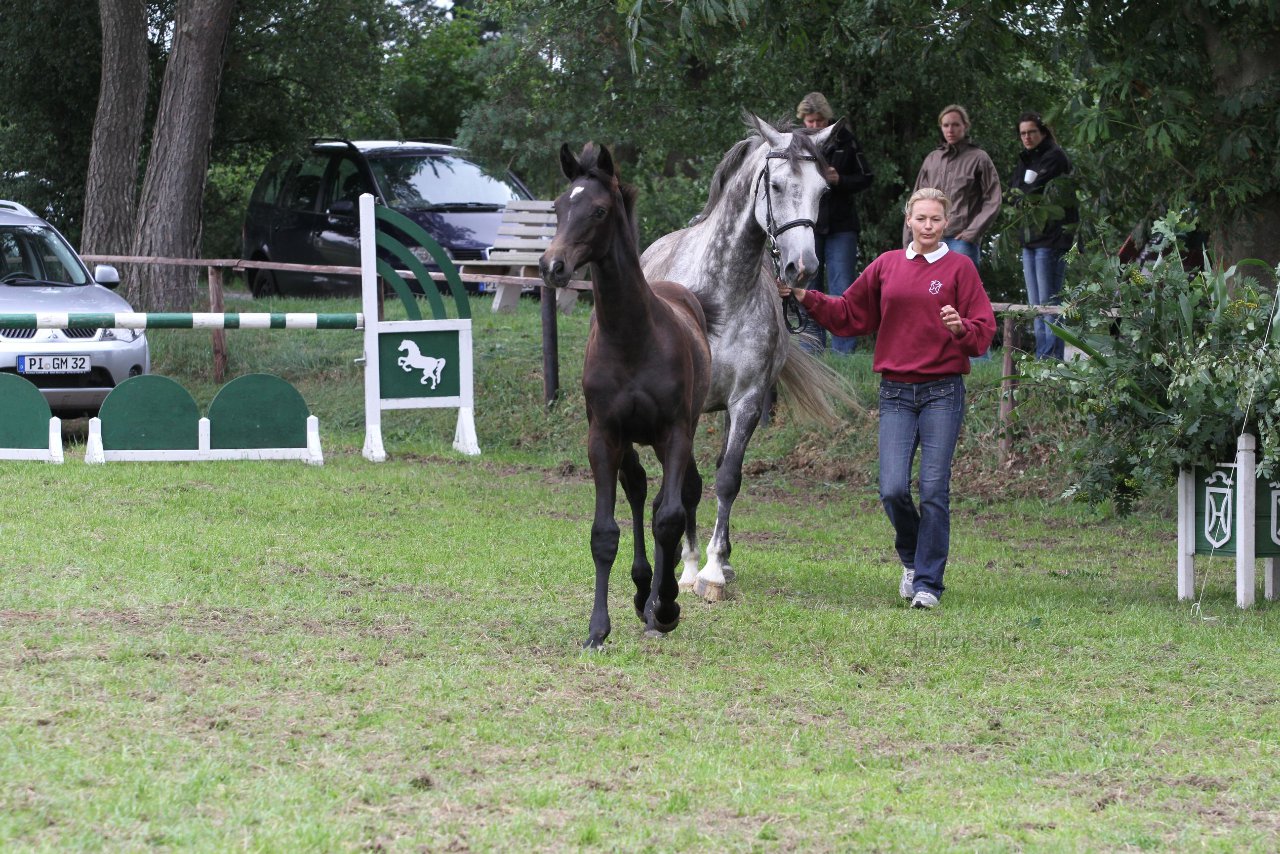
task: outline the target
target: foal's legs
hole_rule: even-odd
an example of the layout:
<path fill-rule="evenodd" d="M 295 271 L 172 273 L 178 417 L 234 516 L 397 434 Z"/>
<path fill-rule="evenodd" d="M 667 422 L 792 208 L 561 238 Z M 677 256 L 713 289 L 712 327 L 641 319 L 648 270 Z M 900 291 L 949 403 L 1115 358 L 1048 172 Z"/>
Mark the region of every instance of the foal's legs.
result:
<path fill-rule="evenodd" d="M 619 529 L 614 516 L 618 485 L 621 446 L 617 441 L 591 427 L 588 434 L 588 456 L 595 486 L 595 515 L 591 531 L 591 550 L 595 568 L 595 590 L 588 637 L 584 649 L 601 649 L 611 630 L 607 600 L 609 575 L 617 552 L 619 541 Z"/>
<path fill-rule="evenodd" d="M 701 500 L 703 481 L 695 461 L 691 461 L 685 476 L 682 494 L 682 502 L 686 511 L 686 523 L 683 548 L 681 556 L 683 571 L 679 580 L 679 588 L 681 592 L 692 592 L 695 584 L 700 556 L 700 548 L 697 531 L 696 512 Z"/>
<path fill-rule="evenodd" d="M 729 520 L 733 504 L 741 488 L 743 464 L 747 445 L 759 422 L 763 409 L 766 393 L 765 389 L 756 389 L 730 404 L 725 415 L 725 440 L 717 467 L 715 487 L 717 502 L 717 516 L 707 547 L 707 563 L 697 575 L 694 592 L 708 601 L 717 601 L 723 598 L 725 583 L 734 575 L 729 560 L 731 549 L 729 530 Z"/>
<path fill-rule="evenodd" d="M 637 615 L 641 620 L 645 620 L 644 608 L 650 592 L 653 574 L 652 567 L 648 560 L 646 547 L 647 533 L 644 526 L 645 506 L 647 495 L 647 476 L 634 447 L 630 447 L 623 455 L 619 479 L 631 510 L 634 547 L 631 575 L 636 587 L 634 604 Z"/>
<path fill-rule="evenodd" d="M 652 588 L 645 610 L 649 634 L 671 632 L 679 622 L 680 607 L 676 600 L 679 590 L 674 571 L 680 538 L 686 529 L 687 516 L 684 498 L 687 485 L 687 473 L 694 465 L 692 455 L 692 433 L 672 436 L 662 447 L 655 445 L 663 467 L 662 484 L 653 509 L 654 555 L 655 571 Z"/>

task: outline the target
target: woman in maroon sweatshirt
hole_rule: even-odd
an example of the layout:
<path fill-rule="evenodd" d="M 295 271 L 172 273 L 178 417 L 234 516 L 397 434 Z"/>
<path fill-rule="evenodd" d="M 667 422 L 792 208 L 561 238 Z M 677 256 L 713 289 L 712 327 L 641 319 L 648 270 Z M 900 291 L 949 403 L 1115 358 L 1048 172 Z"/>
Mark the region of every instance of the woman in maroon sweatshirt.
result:
<path fill-rule="evenodd" d="M 794 294 L 815 321 L 836 335 L 877 335 L 872 368 L 881 375 L 879 433 L 880 496 L 895 531 L 895 546 L 904 568 L 898 593 L 916 608 L 934 608 L 939 602 L 949 547 L 950 524 L 949 493 L 951 465 L 965 410 L 964 375 L 970 372 L 970 358 L 986 354 L 995 332 L 995 320 L 989 299 L 972 260 L 941 243 L 951 203 L 939 189 L 923 188 L 912 194 L 905 207 L 906 223 L 913 237 L 907 249 L 888 251 L 875 259 L 840 297 L 779 285 L 779 295 Z M 920 450 L 918 507 L 910 492 L 911 473 L 916 450 Z"/>

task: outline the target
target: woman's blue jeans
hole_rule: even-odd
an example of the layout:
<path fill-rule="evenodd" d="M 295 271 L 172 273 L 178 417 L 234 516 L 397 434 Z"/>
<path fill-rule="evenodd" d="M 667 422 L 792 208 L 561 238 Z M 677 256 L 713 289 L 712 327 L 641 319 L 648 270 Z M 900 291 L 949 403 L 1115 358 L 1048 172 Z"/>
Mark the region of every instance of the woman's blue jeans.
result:
<path fill-rule="evenodd" d="M 943 577 L 948 557 L 950 528 L 949 491 L 952 462 L 962 423 L 965 403 L 965 385 L 959 375 L 922 383 L 880 381 L 879 452 L 881 502 L 895 531 L 895 547 L 904 566 L 915 571 L 914 591 L 924 590 L 939 596 L 944 591 Z M 917 448 L 920 452 L 919 473 L 919 506 L 911 496 L 911 476 Z"/>
<path fill-rule="evenodd" d="M 1024 248 L 1022 252 L 1023 267 L 1029 306 L 1059 305 L 1066 267 L 1065 250 L 1045 248 Z M 1051 316 L 1037 315 L 1034 321 L 1035 351 L 1036 358 L 1055 358 L 1061 361 L 1064 357 L 1065 347 L 1064 341 L 1053 333 Z"/>
<path fill-rule="evenodd" d="M 955 237 L 944 237 L 941 242 L 947 245 L 950 250 L 964 255 L 970 258 L 974 264 L 975 268 L 979 267 L 980 253 L 979 247 L 977 243 L 960 239 Z"/>
<path fill-rule="evenodd" d="M 812 282 L 813 287 L 833 296 L 841 296 L 855 278 L 858 255 L 858 232 L 839 232 L 815 237 L 815 250 L 820 262 L 820 275 Z M 815 355 L 820 354 L 827 348 L 828 332 L 801 309 L 802 331 L 812 338 L 808 340 L 802 339 L 800 347 Z M 857 338 L 840 336 L 831 333 L 830 352 L 846 355 L 856 350 Z"/>
<path fill-rule="evenodd" d="M 833 296 L 842 296 L 856 276 L 858 257 L 858 233 L 850 231 L 832 233 L 815 237 L 815 248 L 824 268 L 826 293 Z M 830 351 L 844 356 L 855 351 L 857 344 L 857 337 L 838 336 L 832 333 Z"/>

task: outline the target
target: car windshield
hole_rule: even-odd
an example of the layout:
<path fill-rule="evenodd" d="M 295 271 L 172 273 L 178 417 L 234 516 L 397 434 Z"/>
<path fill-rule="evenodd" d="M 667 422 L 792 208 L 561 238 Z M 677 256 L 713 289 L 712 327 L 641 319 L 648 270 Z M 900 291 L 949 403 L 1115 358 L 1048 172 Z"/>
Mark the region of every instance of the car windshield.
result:
<path fill-rule="evenodd" d="M 35 225 L 0 225 L 0 280 L 6 284 L 17 285 L 27 282 L 73 285 L 86 285 L 89 281 L 86 272 L 64 240 L 51 227 Z"/>
<path fill-rule="evenodd" d="M 369 158 L 369 164 L 390 205 L 395 208 L 416 209 L 439 207 L 503 207 L 510 201 L 524 198 L 519 190 L 509 182 L 489 175 L 476 164 L 456 156 L 434 155 L 430 156 L 374 156 Z"/>

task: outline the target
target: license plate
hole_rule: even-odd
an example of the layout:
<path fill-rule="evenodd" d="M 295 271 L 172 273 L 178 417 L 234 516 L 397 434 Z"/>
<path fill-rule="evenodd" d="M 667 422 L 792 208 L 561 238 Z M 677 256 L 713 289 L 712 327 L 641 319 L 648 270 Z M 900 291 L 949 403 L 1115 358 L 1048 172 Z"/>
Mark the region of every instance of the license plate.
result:
<path fill-rule="evenodd" d="M 28 355 L 18 357 L 17 364 L 17 370 L 19 374 L 71 374 L 88 373 L 92 367 L 90 357 L 83 355 L 46 355 L 38 356 Z"/>

